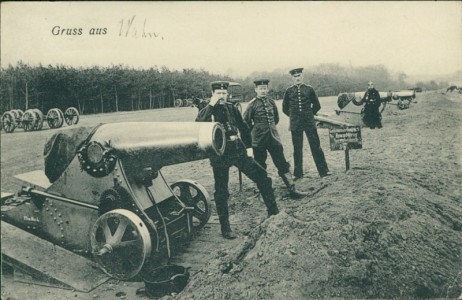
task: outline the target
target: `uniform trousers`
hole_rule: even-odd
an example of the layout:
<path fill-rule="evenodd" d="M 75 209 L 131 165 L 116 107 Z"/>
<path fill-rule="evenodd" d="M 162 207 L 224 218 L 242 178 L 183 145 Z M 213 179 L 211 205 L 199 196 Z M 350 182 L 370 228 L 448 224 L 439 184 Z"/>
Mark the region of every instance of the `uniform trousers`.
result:
<path fill-rule="evenodd" d="M 245 147 L 239 145 L 240 141 L 235 141 L 233 142 L 228 142 L 224 153 L 222 157 L 215 156 L 210 158 L 215 181 L 215 190 L 214 197 L 218 216 L 225 218 L 229 216 L 228 206 L 229 192 L 228 188 L 229 178 L 229 170 L 231 166 L 235 166 L 250 179 L 255 182 L 265 203 L 269 215 L 277 214 L 278 210 L 272 187 L 272 181 L 267 175 L 266 170 L 259 165 L 253 158 L 247 156 Z"/>
<path fill-rule="evenodd" d="M 266 161 L 268 151 L 271 156 L 274 164 L 278 170 L 278 174 L 281 176 L 289 172 L 290 168 L 290 165 L 285 158 L 283 150 L 283 146 L 279 144 L 270 144 L 266 146 L 253 147 L 254 157 L 258 164 L 262 166 L 266 170 L 267 166 Z"/>
<path fill-rule="evenodd" d="M 313 158 L 318 172 L 320 176 L 325 176 L 329 171 L 322 148 L 321 149 L 320 140 L 317 131 L 317 129 L 314 124 L 314 127 L 306 127 L 300 130 L 291 131 L 293 145 L 294 151 L 294 177 L 303 177 L 303 133 L 305 133 L 308 140 Z"/>

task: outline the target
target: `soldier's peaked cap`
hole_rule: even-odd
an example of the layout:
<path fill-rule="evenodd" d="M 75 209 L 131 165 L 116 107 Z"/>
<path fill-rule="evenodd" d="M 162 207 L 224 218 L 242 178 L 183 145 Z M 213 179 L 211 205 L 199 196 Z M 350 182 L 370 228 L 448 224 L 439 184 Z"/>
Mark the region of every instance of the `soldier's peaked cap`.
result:
<path fill-rule="evenodd" d="M 212 91 L 214 91 L 218 89 L 225 90 L 227 90 L 229 85 L 229 82 L 225 81 L 215 81 L 211 83 Z"/>
<path fill-rule="evenodd" d="M 292 76 L 298 74 L 302 73 L 303 72 L 303 68 L 295 68 L 297 69 L 293 69 L 288 72 L 292 75 Z"/>
<path fill-rule="evenodd" d="M 254 83 L 256 86 L 263 85 L 268 85 L 270 81 L 269 79 L 257 79 L 259 80 L 255 80 Z"/>

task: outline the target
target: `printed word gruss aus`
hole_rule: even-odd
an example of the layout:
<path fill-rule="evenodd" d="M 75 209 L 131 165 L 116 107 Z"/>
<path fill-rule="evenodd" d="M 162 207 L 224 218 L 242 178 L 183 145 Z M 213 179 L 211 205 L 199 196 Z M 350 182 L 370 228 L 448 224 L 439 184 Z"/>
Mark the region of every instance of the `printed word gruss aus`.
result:
<path fill-rule="evenodd" d="M 59 26 L 54 26 L 51 31 L 52 34 L 56 36 L 60 36 L 69 35 L 67 36 L 76 35 L 82 35 L 84 32 L 82 28 L 63 28 Z M 91 28 L 88 32 L 89 35 L 106 35 L 107 33 L 107 28 Z"/>

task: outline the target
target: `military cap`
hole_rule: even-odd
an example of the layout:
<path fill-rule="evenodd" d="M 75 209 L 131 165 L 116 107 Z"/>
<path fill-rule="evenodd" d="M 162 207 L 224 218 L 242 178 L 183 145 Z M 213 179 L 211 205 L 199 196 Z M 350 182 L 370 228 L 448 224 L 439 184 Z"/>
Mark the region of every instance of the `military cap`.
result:
<path fill-rule="evenodd" d="M 267 84 L 271 81 L 268 79 L 259 79 L 254 81 L 255 86 L 264 85 L 269 85 Z"/>
<path fill-rule="evenodd" d="M 294 69 L 289 71 L 289 72 L 292 76 L 298 74 L 302 73 L 303 72 L 303 68 L 298 68 Z"/>
<path fill-rule="evenodd" d="M 218 89 L 225 90 L 227 90 L 229 85 L 229 82 L 225 81 L 216 81 L 211 83 L 212 91 L 214 91 Z"/>

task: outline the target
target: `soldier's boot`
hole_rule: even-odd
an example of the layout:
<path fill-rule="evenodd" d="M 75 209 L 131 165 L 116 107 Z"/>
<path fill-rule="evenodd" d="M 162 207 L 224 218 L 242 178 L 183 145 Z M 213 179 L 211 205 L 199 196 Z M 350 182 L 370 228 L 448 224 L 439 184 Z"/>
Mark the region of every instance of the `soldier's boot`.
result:
<path fill-rule="evenodd" d="M 229 222 L 229 216 L 228 201 L 227 196 L 220 195 L 216 195 L 215 200 L 216 208 L 220 223 L 222 236 L 227 239 L 234 239 L 237 237 L 231 229 Z"/>
<path fill-rule="evenodd" d="M 230 226 L 229 220 L 227 216 L 219 216 L 219 219 L 221 227 L 221 232 L 223 237 L 227 239 L 233 239 L 237 238 L 236 234 L 233 232 Z"/>
<path fill-rule="evenodd" d="M 272 188 L 272 182 L 270 178 L 267 178 L 267 179 L 263 184 L 259 185 L 259 189 L 264 202 L 267 208 L 268 216 L 269 217 L 273 215 L 277 215 L 279 212 L 279 210 L 275 199 L 274 192 Z"/>
<path fill-rule="evenodd" d="M 308 196 L 309 194 L 305 192 L 298 191 L 296 188 L 292 174 L 288 172 L 287 174 L 281 175 L 281 177 L 286 186 L 289 190 L 289 192 L 290 198 L 295 199 L 299 199 Z"/>

